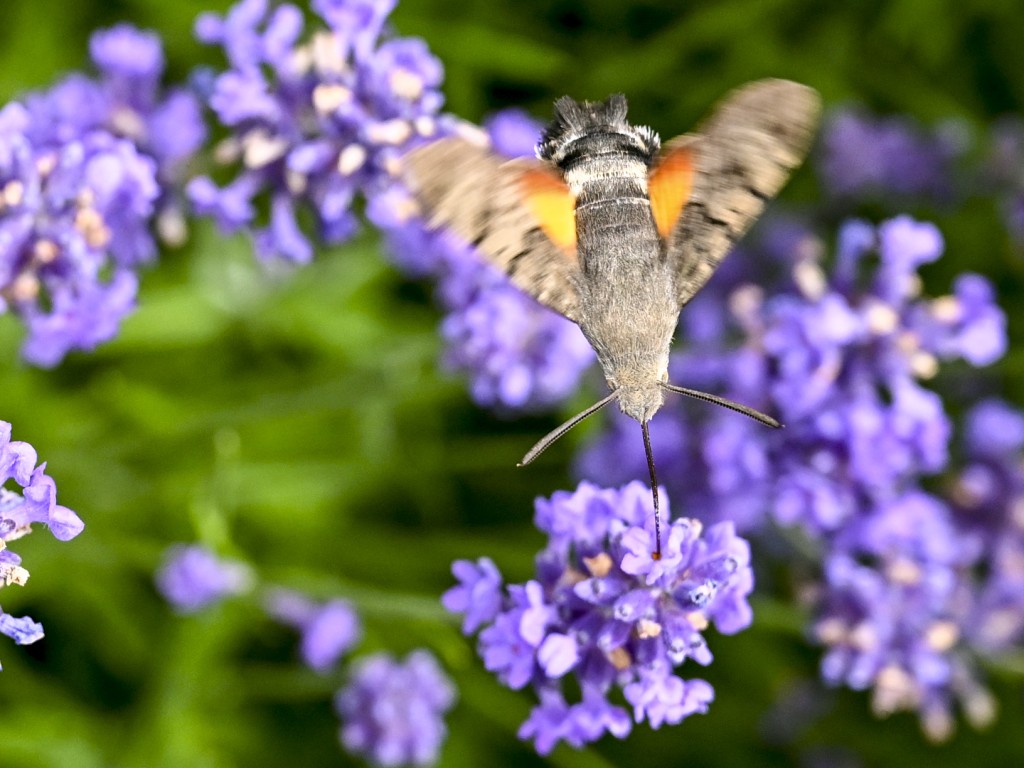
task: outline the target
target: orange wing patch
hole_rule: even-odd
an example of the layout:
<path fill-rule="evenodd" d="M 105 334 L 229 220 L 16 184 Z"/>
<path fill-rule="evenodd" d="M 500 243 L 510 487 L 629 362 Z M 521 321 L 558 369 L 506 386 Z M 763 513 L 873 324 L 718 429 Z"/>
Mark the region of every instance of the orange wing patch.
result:
<path fill-rule="evenodd" d="M 669 237 L 691 193 L 696 162 L 695 149 L 691 137 L 681 137 L 667 145 L 654 169 L 650 173 L 648 181 L 648 190 L 652 211 L 658 231 L 663 238 Z"/>
<path fill-rule="evenodd" d="M 523 172 L 520 179 L 523 202 L 548 238 L 566 253 L 574 254 L 576 250 L 575 199 L 568 187 L 557 173 L 544 169 L 531 168 Z"/>

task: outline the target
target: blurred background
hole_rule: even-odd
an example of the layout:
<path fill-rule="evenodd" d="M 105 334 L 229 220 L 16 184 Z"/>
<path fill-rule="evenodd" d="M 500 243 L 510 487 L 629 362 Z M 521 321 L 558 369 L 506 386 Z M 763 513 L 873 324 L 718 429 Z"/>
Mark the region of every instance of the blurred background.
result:
<path fill-rule="evenodd" d="M 17 361 L 23 326 L 9 315 L 0 324 L 0 419 L 12 422 L 15 438 L 33 443 L 57 483 L 59 499 L 85 519 L 85 533 L 66 544 L 40 532 L 17 543 L 32 576 L 26 586 L 2 591 L 3 610 L 43 622 L 47 638 L 29 647 L 0 644 L 0 767 L 360 765 L 340 749 L 331 698 L 341 678 L 314 674 L 296 661 L 294 633 L 271 622 L 251 599 L 233 600 L 192 617 L 177 616 L 154 589 L 153 574 L 171 543 L 199 541 L 252 566 L 263 581 L 352 601 L 365 621 L 360 653 L 431 648 L 460 689 L 441 765 L 868 765 L 1003 766 L 1024 758 L 1023 658 L 986 670 L 1001 705 L 999 720 L 982 734 L 963 724 L 947 744 L 931 745 L 909 713 L 877 721 L 862 693 L 825 689 L 816 675 L 820 652 L 805 641 L 806 615 L 777 596 L 754 594 L 755 625 L 737 636 L 709 638 L 717 661 L 702 672 L 718 691 L 710 713 L 655 732 L 639 725 L 624 743 L 609 738 L 580 752 L 562 746 L 544 760 L 514 736 L 532 701 L 497 684 L 439 603 L 453 559 L 491 556 L 512 582 L 528 579 L 543 538 L 531 525 L 533 498 L 576 485 L 568 470 L 572 441 L 525 471 L 514 463 L 561 413 L 501 419 L 474 406 L 461 379 L 439 371 L 439 316 L 429 283 L 405 278 L 385 260 L 373 229 L 291 274 L 270 274 L 256 263 L 244 237 L 225 239 L 201 222 L 186 245 L 144 272 L 138 308 L 115 341 L 42 372 Z M 651 125 L 665 137 L 688 130 L 725 91 L 751 79 L 778 75 L 819 89 L 828 108 L 849 103 L 918 120 L 926 129 L 953 121 L 970 146 L 983 147 L 996 120 L 1024 109 L 1024 9 L 1014 0 L 815 2 L 808 0 L 521 2 L 407 0 L 391 16 L 399 34 L 422 37 L 445 65 L 446 109 L 476 123 L 497 109 L 515 105 L 544 120 L 559 95 L 596 99 L 618 91 L 629 95 L 632 122 Z M 86 65 L 89 33 L 123 20 L 163 36 L 170 81 L 183 81 L 196 63 L 222 64 L 218 52 L 194 42 L 190 28 L 199 11 L 226 11 L 225 1 L 5 0 L 0 28 L 0 97 L 4 102 Z M 952 275 L 969 268 L 992 279 L 1009 318 L 1011 353 L 985 377 L 1012 402 L 1023 403 L 1024 364 L 1018 315 L 1024 260 L 996 200 L 978 195 L 956 206 L 918 200 L 899 207 L 868 201 L 854 212 L 876 218 L 902 209 L 937 222 L 947 240 L 946 257 L 925 269 L 925 282 L 945 290 Z M 782 196 L 791 201 L 816 201 L 814 168 L 805 168 Z"/>

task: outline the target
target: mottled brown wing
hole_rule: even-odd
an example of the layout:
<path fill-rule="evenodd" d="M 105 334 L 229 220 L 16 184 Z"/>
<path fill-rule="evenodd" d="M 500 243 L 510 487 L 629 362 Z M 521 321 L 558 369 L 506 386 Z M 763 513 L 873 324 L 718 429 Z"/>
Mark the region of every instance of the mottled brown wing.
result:
<path fill-rule="evenodd" d="M 665 146 L 670 150 L 677 140 L 689 143 L 695 148 L 696 166 L 690 196 L 668 240 L 668 255 L 675 265 L 677 295 L 681 307 L 702 287 L 728 252 L 759 216 L 766 202 L 776 194 L 794 170 L 802 163 L 814 135 L 820 110 L 820 98 L 813 89 L 791 81 L 768 79 L 750 83 L 730 93 L 698 131 L 698 137 L 681 137 Z"/>
<path fill-rule="evenodd" d="M 575 254 L 575 232 L 571 217 L 573 209 L 568 190 L 557 173 L 541 161 L 525 160 L 509 161 L 480 146 L 459 138 L 446 138 L 415 150 L 403 158 L 404 179 L 426 214 L 430 227 L 447 227 L 476 247 L 487 259 L 505 272 L 516 286 L 541 303 L 572 320 L 577 318 L 578 297 L 574 280 L 580 269 Z"/>

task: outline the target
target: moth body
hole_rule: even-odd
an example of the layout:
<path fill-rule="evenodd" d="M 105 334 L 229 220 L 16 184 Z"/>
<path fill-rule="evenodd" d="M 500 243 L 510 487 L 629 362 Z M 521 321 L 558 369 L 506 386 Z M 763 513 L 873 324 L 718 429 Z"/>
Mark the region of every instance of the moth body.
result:
<path fill-rule="evenodd" d="M 574 200 L 574 218 L 579 272 L 576 278 L 578 301 L 576 321 L 597 355 L 610 389 L 617 392 L 620 410 L 641 423 L 648 421 L 664 402 L 659 382 L 666 381 L 670 344 L 679 313 L 674 280 L 654 218 L 648 192 L 648 178 L 661 144 L 656 134 L 645 128 L 636 128 L 625 122 L 625 100 L 614 97 L 604 104 L 579 103 L 567 98 L 556 103 L 556 118 L 542 140 L 538 155 L 557 166 Z"/>
<path fill-rule="evenodd" d="M 615 94 L 603 102 L 578 102 L 567 96 L 556 101 L 555 114 L 537 146 L 537 160 L 507 161 L 486 148 L 452 136 L 416 150 L 405 158 L 406 180 L 433 226 L 446 226 L 460 235 L 532 298 L 578 324 L 596 353 L 612 392 L 541 439 L 520 462 L 526 465 L 580 421 L 617 399 L 622 412 L 641 423 L 655 511 L 655 559 L 661 558 L 657 482 L 648 426 L 668 391 L 718 404 L 773 427 L 781 426 L 777 420 L 746 405 L 668 383 L 669 349 L 680 311 L 708 279 L 805 156 L 817 123 L 821 102 L 813 89 L 787 80 L 767 79 L 748 84 L 729 94 L 695 133 L 681 135 L 664 145 L 651 129 L 628 124 L 626 98 Z"/>

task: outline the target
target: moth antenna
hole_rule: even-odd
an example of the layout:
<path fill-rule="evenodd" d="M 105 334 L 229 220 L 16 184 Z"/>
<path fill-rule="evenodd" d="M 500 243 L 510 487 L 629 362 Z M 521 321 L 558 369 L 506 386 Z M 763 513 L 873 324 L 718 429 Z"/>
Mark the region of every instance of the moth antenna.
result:
<path fill-rule="evenodd" d="M 553 443 L 579 423 L 614 400 L 619 395 L 617 390 L 576 415 L 548 434 L 536 443 L 517 465 L 521 467 L 529 464 Z"/>
<path fill-rule="evenodd" d="M 743 405 L 722 397 L 701 391 L 686 388 L 664 382 L 659 382 L 662 388 L 672 392 L 708 402 L 718 405 L 742 414 L 767 426 L 780 429 L 783 425 L 776 419 L 748 406 Z"/>
<path fill-rule="evenodd" d="M 650 478 L 655 516 L 655 531 L 656 543 L 655 550 L 651 555 L 653 560 L 660 560 L 662 553 L 661 549 L 660 526 L 660 511 L 658 485 L 649 432 L 648 421 L 643 421 L 641 425 L 644 444 Z"/>

